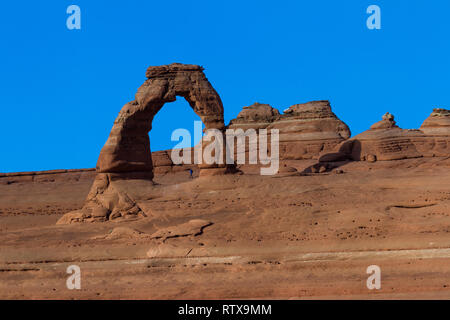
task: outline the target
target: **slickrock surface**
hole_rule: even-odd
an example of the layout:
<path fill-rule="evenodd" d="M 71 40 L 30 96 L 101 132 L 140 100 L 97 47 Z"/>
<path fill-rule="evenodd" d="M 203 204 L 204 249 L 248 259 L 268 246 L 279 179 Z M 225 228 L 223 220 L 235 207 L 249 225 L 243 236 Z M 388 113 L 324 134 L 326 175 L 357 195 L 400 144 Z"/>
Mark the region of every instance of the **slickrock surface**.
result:
<path fill-rule="evenodd" d="M 271 129 L 278 129 L 280 141 L 280 159 L 284 160 L 307 159 L 317 159 L 321 153 L 333 150 L 336 145 L 349 138 L 351 134 L 347 125 L 339 119 L 332 111 L 329 101 L 314 101 L 306 103 L 294 105 L 287 109 L 282 115 L 277 110 L 266 104 L 262 104 L 256 103 L 251 106 L 245 108 L 241 111 L 236 119 L 232 119 L 228 128 L 232 129 L 236 129 L 240 128 L 246 130 L 250 128 L 257 129 L 267 129 L 269 134 Z"/>
<path fill-rule="evenodd" d="M 122 219 L 90 223 L 55 225 L 67 210 L 82 208 L 95 176 L 93 171 L 66 172 L 49 174 L 33 174 L 34 179 L 18 179 L 29 176 L 0 176 L 0 298 L 5 299 L 115 299 L 212 299 L 255 298 L 307 299 L 314 298 L 363 299 L 381 299 L 450 298 L 450 159 L 446 157 L 423 158 L 370 162 L 361 161 L 343 162 L 333 171 L 304 174 L 305 169 L 315 164 L 315 160 L 291 160 L 280 163 L 287 173 L 271 176 L 262 176 L 243 167 L 244 175 L 225 175 L 190 179 L 187 171 L 155 173 L 154 184 L 146 190 L 146 198 L 138 203 L 148 216 L 138 219 Z M 382 286 L 380 290 L 367 290 L 367 267 L 375 264 L 381 267 Z M 81 290 L 68 290 L 66 268 L 77 264 L 81 269 Z"/>

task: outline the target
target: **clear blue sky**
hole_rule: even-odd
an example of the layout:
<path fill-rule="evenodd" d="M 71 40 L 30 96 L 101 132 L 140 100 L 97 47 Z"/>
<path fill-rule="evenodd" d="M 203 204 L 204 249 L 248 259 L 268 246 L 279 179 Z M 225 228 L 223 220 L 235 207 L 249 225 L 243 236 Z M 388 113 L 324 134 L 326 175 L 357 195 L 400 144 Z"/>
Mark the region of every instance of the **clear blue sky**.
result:
<path fill-rule="evenodd" d="M 0 10 L 1 122 L 0 172 L 94 167 L 100 150 L 107 138 L 115 117 L 125 103 L 134 99 L 135 92 L 145 79 L 145 71 L 148 66 L 178 62 L 204 65 L 207 76 L 223 100 L 226 122 L 235 117 L 242 107 L 256 102 L 267 103 L 281 110 L 293 104 L 322 99 L 329 99 L 336 114 L 351 127 L 353 135 L 366 130 L 387 111 L 394 114 L 399 125 L 404 128 L 418 128 L 434 107 L 450 107 L 450 1 L 377 0 L 267 1 L 144 1 L 130 0 L 122 2 L 73 0 L 69 1 L 10 1 L 2 3 Z M 171 131 L 180 127 L 192 129 L 196 115 L 183 99 L 164 107 L 155 119 L 150 137 L 152 150 L 168 149 L 176 144 L 170 140 Z M 366 9 L 371 3 L 381 7 L 382 30 L 368 30 L 366 26 Z M 67 30 L 66 25 L 66 9 L 71 3 L 81 7 L 81 30 Z"/>

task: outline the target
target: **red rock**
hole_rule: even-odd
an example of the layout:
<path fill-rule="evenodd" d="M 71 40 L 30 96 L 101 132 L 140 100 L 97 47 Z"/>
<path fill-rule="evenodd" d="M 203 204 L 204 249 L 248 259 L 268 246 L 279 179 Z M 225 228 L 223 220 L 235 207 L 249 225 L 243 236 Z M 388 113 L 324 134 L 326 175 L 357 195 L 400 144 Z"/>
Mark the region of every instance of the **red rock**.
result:
<path fill-rule="evenodd" d="M 450 155 L 450 110 L 439 108 L 441 109 L 434 109 L 430 116 L 425 120 L 419 130 L 425 135 L 415 138 L 413 141 L 419 151 L 426 157 L 441 156 L 446 156 Z"/>
<path fill-rule="evenodd" d="M 119 113 L 112 128 L 108 139 L 101 151 L 96 168 L 98 173 L 84 206 L 79 212 L 70 214 L 62 219 L 60 223 L 84 221 L 100 221 L 145 215 L 144 211 L 137 205 L 142 192 L 152 188 L 153 169 L 154 164 L 158 167 L 169 167 L 173 164 L 166 150 L 155 154 L 155 161 L 152 161 L 148 132 L 152 129 L 152 121 L 156 113 L 162 108 L 165 103 L 175 101 L 177 96 L 184 97 L 203 122 L 206 130 L 211 129 L 224 130 L 223 107 L 221 99 L 207 79 L 203 72 L 203 68 L 199 66 L 174 63 L 169 65 L 149 67 L 146 73 L 147 79 L 137 92 L 134 100 L 126 104 Z M 224 173 L 227 169 L 225 165 L 201 165 L 202 170 L 208 171 L 212 168 L 216 168 L 212 174 Z M 170 169 L 161 169 L 164 173 Z"/>
<path fill-rule="evenodd" d="M 170 150 L 163 150 L 165 151 L 160 151 L 152 152 L 151 157 L 152 157 L 153 167 L 170 166 L 174 165 L 173 164 L 173 163 L 170 156 Z"/>
<path fill-rule="evenodd" d="M 374 163 L 372 162 L 376 162 L 377 159 L 375 155 L 371 154 L 369 154 L 368 156 L 367 154 L 366 161 Z"/>
<path fill-rule="evenodd" d="M 349 159 L 348 155 L 343 152 L 333 152 L 331 153 L 325 153 L 319 157 L 319 162 L 336 162 L 345 161 Z"/>
<path fill-rule="evenodd" d="M 153 168 L 148 133 L 151 129 L 153 117 L 162 108 L 165 103 L 175 101 L 177 96 L 183 96 L 194 110 L 200 117 L 205 125 L 205 129 L 224 129 L 222 101 L 203 73 L 203 68 L 195 65 L 172 64 L 163 66 L 149 67 L 146 74 L 148 78 L 136 93 L 135 100 L 130 102 L 123 107 L 115 121 L 109 137 L 100 154 L 97 164 L 97 171 L 102 173 L 151 172 Z"/>
<path fill-rule="evenodd" d="M 366 160 L 370 162 L 388 160 L 395 160 L 421 157 L 422 155 L 416 148 L 412 140 L 423 135 L 416 130 L 405 130 L 400 128 L 395 124 L 394 117 L 387 112 L 381 121 L 374 124 L 370 129 L 344 142 L 339 146 L 339 150 L 349 155 L 352 160 Z"/>
<path fill-rule="evenodd" d="M 435 108 L 431 114 L 423 123 L 419 129 L 428 136 L 450 136 L 450 110 L 439 108 Z"/>
<path fill-rule="evenodd" d="M 253 105 L 249 106 L 245 106 L 241 111 L 236 118 L 231 120 L 228 128 L 232 129 L 236 129 L 240 128 L 244 130 L 249 128 L 258 129 L 264 129 L 274 121 L 280 117 L 279 111 L 267 104 L 261 104 L 256 101 Z"/>
<path fill-rule="evenodd" d="M 232 129 L 236 129 L 240 128 L 246 130 L 250 128 L 257 129 L 267 129 L 269 134 L 271 129 L 278 129 L 280 136 L 280 160 L 305 159 L 317 159 L 322 152 L 330 151 L 341 142 L 350 137 L 350 130 L 346 124 L 337 118 L 337 116 L 331 111 L 331 107 L 329 101 L 314 101 L 306 103 L 293 105 L 285 111 L 284 114 L 280 114 L 277 110 L 266 104 L 262 104 L 256 103 L 249 107 L 244 107 L 236 119 L 232 119 L 228 128 Z"/>
<path fill-rule="evenodd" d="M 278 173 L 292 173 L 297 172 L 297 169 L 293 167 L 289 166 L 288 166 L 284 165 L 286 166 L 281 166 L 278 171 Z"/>

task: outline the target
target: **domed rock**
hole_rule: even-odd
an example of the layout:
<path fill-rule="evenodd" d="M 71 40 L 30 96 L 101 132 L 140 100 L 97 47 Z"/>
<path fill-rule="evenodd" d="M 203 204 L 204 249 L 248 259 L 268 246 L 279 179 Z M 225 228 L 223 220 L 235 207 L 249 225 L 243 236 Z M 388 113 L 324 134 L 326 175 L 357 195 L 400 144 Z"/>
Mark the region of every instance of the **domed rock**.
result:
<path fill-rule="evenodd" d="M 441 108 L 435 108 L 431 114 L 423 123 L 420 128 L 426 135 L 431 136 L 450 136 L 450 110 L 445 109 Z"/>
<path fill-rule="evenodd" d="M 366 160 L 370 162 L 388 160 L 395 160 L 421 157 L 422 155 L 416 148 L 413 140 L 424 135 L 417 130 L 404 130 L 397 126 L 392 115 L 387 112 L 380 121 L 372 125 L 370 129 L 342 143 L 339 148 L 341 152 L 348 154 L 351 159 L 356 160 Z"/>
<path fill-rule="evenodd" d="M 450 110 L 439 108 L 433 110 L 430 116 L 425 120 L 419 130 L 424 133 L 424 136 L 415 139 L 414 142 L 418 150 L 426 157 L 439 156 L 446 156 L 450 155 Z"/>
<path fill-rule="evenodd" d="M 248 128 L 258 129 L 265 128 L 276 119 L 279 118 L 280 114 L 278 110 L 274 108 L 267 104 L 263 104 L 256 102 L 250 106 L 245 106 L 241 111 L 236 118 L 230 121 L 228 128 L 233 129 L 241 128 L 244 130 Z"/>
<path fill-rule="evenodd" d="M 314 101 L 302 104 L 296 104 L 287 109 L 284 114 L 270 125 L 266 129 L 279 129 L 280 137 L 280 159 L 317 159 L 322 152 L 330 151 L 341 142 L 349 138 L 351 134 L 347 125 L 339 119 L 332 111 L 329 101 L 324 100 L 320 101 Z"/>

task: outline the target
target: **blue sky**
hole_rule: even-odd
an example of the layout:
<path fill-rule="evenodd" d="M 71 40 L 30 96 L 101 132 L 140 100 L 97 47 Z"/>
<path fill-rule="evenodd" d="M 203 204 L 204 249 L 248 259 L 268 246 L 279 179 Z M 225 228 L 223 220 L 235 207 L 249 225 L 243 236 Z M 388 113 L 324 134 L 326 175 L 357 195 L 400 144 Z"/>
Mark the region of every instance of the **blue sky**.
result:
<path fill-rule="evenodd" d="M 107 138 L 113 122 L 122 106 L 133 99 L 137 89 L 145 79 L 145 71 L 148 66 L 178 62 L 204 65 L 207 76 L 223 100 L 226 122 L 235 117 L 242 108 L 255 102 L 267 103 L 281 110 L 293 104 L 322 99 L 330 100 L 335 113 L 349 125 L 354 135 L 366 130 L 387 111 L 394 114 L 399 125 L 404 128 L 418 128 L 434 107 L 450 107 L 450 36 L 450 1 L 377 0 L 267 1 L 144 1 L 130 0 L 123 2 L 74 0 L 70 1 L 24 1 L 3 3 L 0 12 L 1 119 L 0 134 L 1 143 L 0 172 L 94 167 L 100 150 Z M 187 103 L 181 100 L 166 105 L 155 118 L 150 136 L 152 151 L 172 148 L 176 144 L 169 139 L 175 128 L 193 129 L 193 120 L 199 120 Z M 76 3 L 81 9 L 81 30 L 68 30 L 66 26 L 66 7 Z M 366 26 L 366 7 L 376 3 L 381 9 L 381 30 L 369 30 Z"/>

